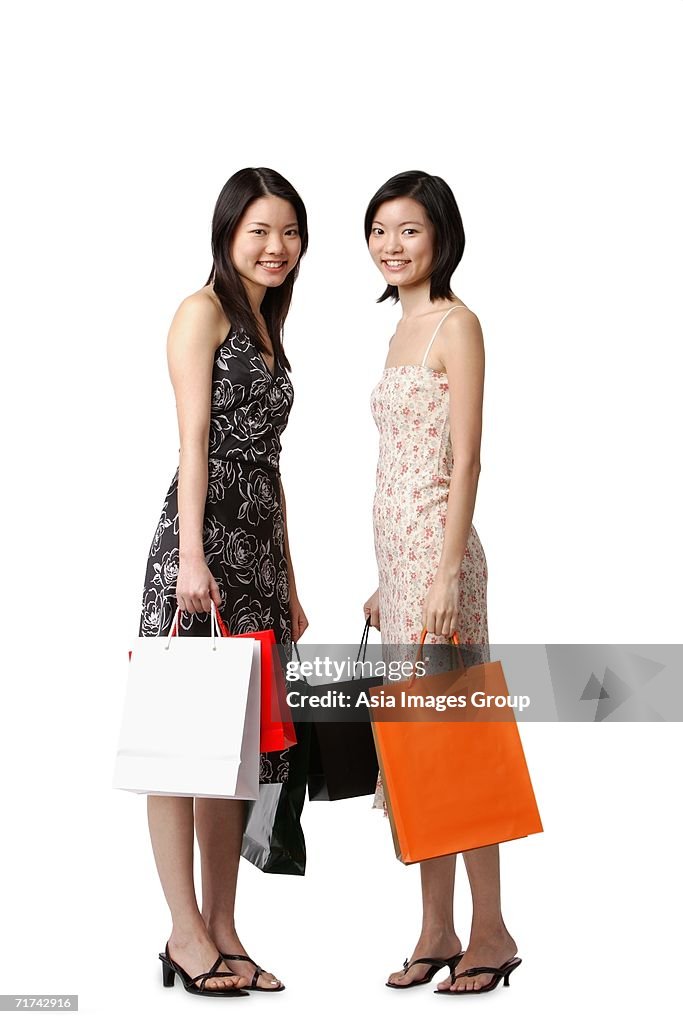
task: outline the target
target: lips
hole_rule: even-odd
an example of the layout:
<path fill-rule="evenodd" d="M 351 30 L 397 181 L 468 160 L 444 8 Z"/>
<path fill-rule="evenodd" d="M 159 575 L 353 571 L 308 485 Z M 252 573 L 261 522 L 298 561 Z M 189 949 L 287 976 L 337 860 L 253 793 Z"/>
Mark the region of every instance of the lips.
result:
<path fill-rule="evenodd" d="M 278 270 L 285 266 L 287 261 L 285 260 L 278 261 L 258 261 L 258 265 L 262 266 L 264 269 L 271 270 Z"/>
<path fill-rule="evenodd" d="M 411 262 L 410 260 L 400 260 L 396 259 L 392 260 L 383 259 L 382 261 L 385 266 L 390 270 L 395 271 L 401 270 Z"/>

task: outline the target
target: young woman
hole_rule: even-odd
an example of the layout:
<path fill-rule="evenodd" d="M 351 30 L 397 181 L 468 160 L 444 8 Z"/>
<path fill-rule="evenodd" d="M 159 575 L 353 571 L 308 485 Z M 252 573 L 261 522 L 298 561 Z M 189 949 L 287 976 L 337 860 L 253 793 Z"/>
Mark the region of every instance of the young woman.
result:
<path fill-rule="evenodd" d="M 365 219 L 365 235 L 371 256 L 388 284 L 378 302 L 390 298 L 401 303 L 402 317 L 390 342 L 386 367 L 372 395 L 372 411 L 381 436 L 373 514 L 379 587 L 363 608 L 389 648 L 385 661 L 416 651 L 423 627 L 428 630 L 427 643 L 445 643 L 457 630 L 465 661 L 489 661 L 486 597 L 487 565 L 483 549 L 472 521 L 479 475 L 484 373 L 484 348 L 480 324 L 475 314 L 451 291 L 450 281 L 464 250 L 464 229 L 453 193 L 443 179 L 416 170 L 394 176 L 381 187 L 369 203 Z M 499 979 L 481 967 L 506 968 L 518 950 L 501 917 L 498 846 L 491 846 L 463 854 L 474 901 L 470 942 L 464 956 L 454 928 L 453 907 L 456 855 L 438 858 L 421 863 L 423 910 L 422 929 L 410 961 L 389 977 L 388 985 L 403 988 L 428 982 L 439 969 L 449 965 L 452 976 L 438 988 L 459 993 L 489 990 Z M 380 777 L 374 805 L 387 811 Z"/>
<path fill-rule="evenodd" d="M 211 601 L 215 602 L 232 634 L 272 628 L 279 645 L 298 640 L 308 624 L 297 594 L 287 535 L 285 498 L 279 475 L 280 440 L 294 398 L 281 336 L 299 266 L 308 242 L 306 210 L 298 194 L 282 176 L 269 168 L 246 168 L 231 176 L 218 197 L 212 224 L 213 266 L 206 285 L 183 300 L 174 316 L 168 336 L 168 363 L 176 400 L 180 438 L 179 466 L 169 488 L 149 553 L 142 604 L 140 635 L 167 635 L 178 602 L 182 635 L 208 635 Z M 252 991 L 282 991 L 284 985 L 250 959 L 235 930 L 234 903 L 245 816 L 243 800 L 148 796 L 148 820 L 156 864 L 172 918 L 172 930 L 162 958 L 165 983 L 171 984 L 177 972 L 189 992 L 207 995 L 235 995 L 245 987 Z M 261 782 L 286 778 L 287 753 L 261 755 Z M 202 909 L 200 914 L 193 882 L 193 848 L 195 828 L 201 856 Z M 211 708 L 192 707 L 192 693 L 188 691 L 188 715 L 211 715 Z"/>

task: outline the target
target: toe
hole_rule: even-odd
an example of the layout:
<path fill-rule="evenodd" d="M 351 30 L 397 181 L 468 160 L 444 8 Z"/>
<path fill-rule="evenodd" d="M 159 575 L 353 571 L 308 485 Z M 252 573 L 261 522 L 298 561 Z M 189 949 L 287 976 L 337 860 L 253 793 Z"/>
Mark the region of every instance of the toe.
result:
<path fill-rule="evenodd" d="M 224 989 L 232 988 L 236 987 L 237 978 L 224 977 L 218 977 L 213 980 L 218 984 L 215 986 Z"/>
<path fill-rule="evenodd" d="M 259 977 L 257 983 L 259 987 L 268 989 L 269 988 L 278 987 L 280 983 L 278 979 L 271 973 L 267 972 L 263 972 Z"/>

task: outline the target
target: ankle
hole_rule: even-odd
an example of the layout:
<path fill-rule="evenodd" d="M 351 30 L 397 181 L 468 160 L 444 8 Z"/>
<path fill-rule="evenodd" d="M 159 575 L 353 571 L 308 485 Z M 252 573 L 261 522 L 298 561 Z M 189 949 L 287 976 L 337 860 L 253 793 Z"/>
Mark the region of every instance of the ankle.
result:
<path fill-rule="evenodd" d="M 423 923 L 419 938 L 418 943 L 422 945 L 438 945 L 447 942 L 453 943 L 457 938 L 453 922 L 445 922 L 435 923 L 432 922 L 428 923 Z"/>
<path fill-rule="evenodd" d="M 469 943 L 470 946 L 479 945 L 506 944 L 514 941 L 512 937 L 501 919 L 493 921 L 482 921 L 472 924 Z"/>
<path fill-rule="evenodd" d="M 234 918 L 225 915 L 207 914 L 202 913 L 202 918 L 208 932 L 225 935 L 237 936 L 236 928 Z"/>
<path fill-rule="evenodd" d="M 212 918 L 207 922 L 206 929 L 210 936 L 216 936 L 216 941 L 221 943 L 224 949 L 227 943 L 237 949 L 240 944 L 240 939 L 233 921 Z"/>
<path fill-rule="evenodd" d="M 177 948 L 186 948 L 211 939 L 203 922 L 201 920 L 176 923 L 173 924 L 172 931 L 168 941 L 172 945 Z"/>

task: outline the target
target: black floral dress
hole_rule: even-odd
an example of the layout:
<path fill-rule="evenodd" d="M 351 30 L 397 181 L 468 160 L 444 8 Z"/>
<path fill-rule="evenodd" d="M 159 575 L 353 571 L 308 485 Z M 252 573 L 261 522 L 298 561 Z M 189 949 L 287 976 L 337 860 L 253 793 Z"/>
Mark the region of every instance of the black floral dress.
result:
<path fill-rule="evenodd" d="M 206 562 L 217 582 L 222 600 L 220 613 L 232 635 L 273 628 L 277 642 L 289 651 L 291 636 L 288 569 L 284 545 L 284 525 L 279 476 L 280 435 L 285 428 L 293 400 L 293 387 L 285 370 L 277 363 L 272 374 L 258 349 L 243 329 L 233 329 L 216 351 L 213 364 L 211 414 L 208 453 L 208 484 L 203 527 L 203 543 Z M 179 567 L 178 467 L 169 487 L 149 551 L 140 618 L 140 636 L 168 635 L 177 605 L 175 592 Z M 288 781 L 287 751 L 261 755 L 260 783 Z M 181 636 L 207 636 L 210 629 L 209 613 L 181 613 Z"/>

